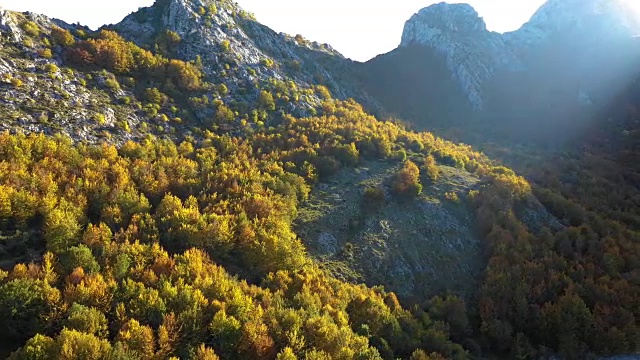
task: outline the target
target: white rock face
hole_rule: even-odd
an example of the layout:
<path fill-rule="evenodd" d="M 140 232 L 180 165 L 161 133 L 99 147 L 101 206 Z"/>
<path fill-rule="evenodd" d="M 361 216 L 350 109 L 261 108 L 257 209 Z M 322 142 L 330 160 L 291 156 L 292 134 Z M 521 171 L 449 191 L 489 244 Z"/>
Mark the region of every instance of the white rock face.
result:
<path fill-rule="evenodd" d="M 483 109 L 482 87 L 485 81 L 492 76 L 497 69 L 507 65 L 512 66 L 518 66 L 518 59 L 506 43 L 501 34 L 488 31 L 485 22 L 471 6 L 466 4 L 454 4 L 440 3 L 423 9 L 412 17 L 405 25 L 401 46 L 407 46 L 413 44 L 425 45 L 434 49 L 445 57 L 447 65 L 453 76 L 467 95 L 470 102 L 476 109 Z"/>
<path fill-rule="evenodd" d="M 21 42 L 23 38 L 22 31 L 19 27 L 14 18 L 10 12 L 1 8 L 0 9 L 0 28 L 7 31 L 12 37 L 11 41 L 16 42 Z"/>
<path fill-rule="evenodd" d="M 420 10 L 405 25 L 401 46 L 416 44 L 427 46 L 444 56 L 448 67 L 453 77 L 467 96 L 473 107 L 479 110 L 483 108 L 484 102 L 483 89 L 486 82 L 499 70 L 523 70 L 527 68 L 528 54 L 549 44 L 553 39 L 574 34 L 582 34 L 586 37 L 583 41 L 587 43 L 594 40 L 612 42 L 621 39 L 626 40 L 640 34 L 640 22 L 635 16 L 629 16 L 630 12 L 620 0 L 550 0 L 533 15 L 530 21 L 514 32 L 502 34 L 488 31 L 485 22 L 470 5 L 439 3 Z"/>

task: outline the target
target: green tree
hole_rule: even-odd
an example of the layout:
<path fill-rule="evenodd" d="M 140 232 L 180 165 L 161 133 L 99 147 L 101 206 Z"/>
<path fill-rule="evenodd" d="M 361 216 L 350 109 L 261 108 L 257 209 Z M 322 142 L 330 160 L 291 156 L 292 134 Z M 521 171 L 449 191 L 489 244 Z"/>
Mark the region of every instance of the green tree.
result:
<path fill-rule="evenodd" d="M 273 96 L 271 93 L 265 90 L 262 90 L 259 95 L 258 100 L 258 106 L 262 109 L 268 111 L 274 111 L 276 107 Z"/>
<path fill-rule="evenodd" d="M 58 290 L 51 287 L 43 281 L 25 278 L 23 279 L 15 279 L 3 284 L 0 287 L 0 328 L 5 336 L 11 339 L 25 339 L 45 330 L 49 326 L 51 321 L 55 318 L 58 305 L 59 307 L 60 294 Z"/>
<path fill-rule="evenodd" d="M 297 360 L 298 358 L 290 347 L 286 347 L 278 354 L 276 359 L 279 360 Z"/>
<path fill-rule="evenodd" d="M 203 344 L 201 344 L 196 350 L 195 352 L 194 359 L 203 360 L 219 360 L 219 358 L 215 353 L 213 349 L 207 347 Z"/>
<path fill-rule="evenodd" d="M 74 268 L 81 267 L 87 273 L 92 274 L 100 271 L 100 266 L 89 248 L 85 245 L 81 244 L 82 245 L 74 246 L 63 252 L 60 256 L 61 261 L 60 262 L 66 274 L 70 273 Z"/>
<path fill-rule="evenodd" d="M 78 221 L 75 213 L 68 209 L 68 207 L 56 207 L 46 215 L 44 227 L 44 236 L 46 243 L 48 249 L 55 253 L 61 253 L 73 246 L 79 244 L 80 238 L 81 227 Z"/>
<path fill-rule="evenodd" d="M 64 321 L 67 328 L 75 330 L 102 338 L 106 338 L 108 335 L 108 324 L 107 319 L 104 314 L 100 310 L 75 303 L 74 303 L 69 310 L 67 319 Z"/>

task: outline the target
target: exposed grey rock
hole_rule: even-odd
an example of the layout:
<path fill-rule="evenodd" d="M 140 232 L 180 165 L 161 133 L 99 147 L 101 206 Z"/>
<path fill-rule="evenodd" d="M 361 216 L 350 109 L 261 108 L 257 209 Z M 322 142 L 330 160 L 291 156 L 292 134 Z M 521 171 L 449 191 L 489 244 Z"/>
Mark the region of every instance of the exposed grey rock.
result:
<path fill-rule="evenodd" d="M 21 42 L 23 38 L 22 30 L 21 30 L 16 21 L 14 15 L 10 11 L 0 8 L 0 29 L 4 30 L 4 32 L 10 36 L 11 41 L 16 42 Z"/>
<path fill-rule="evenodd" d="M 325 255 L 331 256 L 338 252 L 338 242 L 336 238 L 331 233 L 323 232 L 319 234 L 317 242 L 317 247 L 320 254 Z"/>
<path fill-rule="evenodd" d="M 463 170 L 442 166 L 442 176 L 438 182 L 427 187 L 424 195 L 409 202 L 401 202 L 388 193 L 386 204 L 376 211 L 366 211 L 360 205 L 365 187 L 372 186 L 387 188 L 396 168 L 390 163 L 372 162 L 359 169 L 345 169 L 313 192 L 310 203 L 303 205 L 300 211 L 304 220 L 298 222 L 297 231 L 314 256 L 329 266 L 336 263 L 343 263 L 332 272 L 340 278 L 365 282 L 371 285 L 381 285 L 403 297 L 427 297 L 445 288 L 459 294 L 467 294 L 481 268 L 482 244 L 474 232 L 473 217 L 463 204 L 450 205 L 442 197 L 445 192 L 453 191 L 462 193 L 474 188 L 480 180 Z"/>
<path fill-rule="evenodd" d="M 307 41 L 300 42 L 290 36 L 276 32 L 252 19 L 236 4 L 229 1 L 189 0 L 167 0 L 161 5 L 142 9 L 126 18 L 114 27 L 124 37 L 139 44 L 146 45 L 153 44 L 157 35 L 162 31 L 168 30 L 176 32 L 182 39 L 176 51 L 179 58 L 188 61 L 194 60 L 199 56 L 204 66 L 204 71 L 208 80 L 217 83 L 225 83 L 231 92 L 227 96 L 239 101 L 256 98 L 255 84 L 264 84 L 273 79 L 293 81 L 300 88 L 308 88 L 320 78 L 330 89 L 334 97 L 345 99 L 351 97 L 373 105 L 375 101 L 348 81 L 348 77 L 336 78 L 331 68 L 350 66 L 350 61 L 329 46 Z M 321 100 L 315 96 L 306 96 L 305 103 L 292 105 L 291 114 L 306 114 L 310 105 L 317 105 Z M 243 99 L 238 96 L 238 88 L 252 89 L 253 93 L 245 94 Z M 208 10 L 212 4 L 216 5 L 215 14 Z M 298 64 L 299 68 L 293 71 L 289 68 L 293 64 Z M 228 63 L 235 65 L 230 69 L 224 67 Z M 270 62 L 275 65 L 266 66 Z"/>
<path fill-rule="evenodd" d="M 471 6 L 466 4 L 454 4 L 440 3 L 421 10 L 406 23 L 402 37 L 401 47 L 413 44 L 421 44 L 432 48 L 444 56 L 448 67 L 451 71 L 453 76 L 467 95 L 470 102 L 477 109 L 483 109 L 483 83 L 492 76 L 497 69 L 503 66 L 519 67 L 519 60 L 500 34 L 488 31 L 485 22 Z"/>

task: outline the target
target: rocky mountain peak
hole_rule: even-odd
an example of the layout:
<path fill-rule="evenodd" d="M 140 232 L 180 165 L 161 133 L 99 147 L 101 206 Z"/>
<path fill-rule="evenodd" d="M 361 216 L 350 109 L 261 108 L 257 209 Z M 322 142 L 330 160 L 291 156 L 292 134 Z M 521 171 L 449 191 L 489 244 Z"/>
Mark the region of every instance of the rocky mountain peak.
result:
<path fill-rule="evenodd" d="M 422 45 L 430 48 L 444 56 L 448 67 L 456 80 L 462 88 L 474 108 L 483 109 L 482 87 L 485 81 L 499 68 L 506 64 L 517 64 L 517 58 L 511 53 L 500 34 L 488 31 L 485 23 L 473 7 L 467 4 L 450 4 L 442 2 L 423 9 L 413 16 L 405 25 L 401 46 Z"/>
<path fill-rule="evenodd" d="M 424 43 L 435 37 L 444 33 L 451 35 L 471 35 L 486 31 L 486 24 L 473 7 L 467 4 L 450 4 L 443 2 L 422 9 L 411 17 L 405 25 L 402 40 L 402 45 L 407 45 L 413 43 Z"/>

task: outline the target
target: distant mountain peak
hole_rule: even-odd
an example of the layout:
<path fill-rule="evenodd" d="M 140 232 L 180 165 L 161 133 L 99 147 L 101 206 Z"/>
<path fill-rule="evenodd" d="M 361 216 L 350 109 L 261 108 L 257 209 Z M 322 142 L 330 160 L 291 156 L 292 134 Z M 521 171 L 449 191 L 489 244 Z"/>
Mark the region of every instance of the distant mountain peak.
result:
<path fill-rule="evenodd" d="M 416 40 L 416 37 L 424 36 L 429 34 L 419 34 L 423 29 L 427 28 L 432 29 L 430 33 L 435 34 L 444 32 L 464 34 L 468 34 L 486 31 L 486 25 L 484 21 L 473 7 L 467 4 L 451 4 L 442 2 L 422 9 L 411 18 L 406 24 L 402 42 L 406 44 Z"/>
<path fill-rule="evenodd" d="M 636 15 L 623 0 L 549 0 L 534 13 L 531 18 L 518 32 L 526 32 L 531 28 L 536 28 L 548 33 L 561 31 L 584 30 L 595 27 L 597 31 L 617 32 L 626 32 L 630 30 L 636 32 L 640 30 L 640 22 Z"/>
<path fill-rule="evenodd" d="M 624 46 L 631 38 L 640 33 L 640 18 L 621 0 L 548 0 L 518 31 L 502 34 L 487 30 L 486 24 L 473 7 L 467 4 L 450 4 L 443 2 L 426 7 L 415 14 L 406 22 L 402 37 L 401 46 L 422 45 L 443 56 L 454 79 L 467 96 L 470 103 L 475 109 L 483 109 L 485 101 L 484 97 L 485 83 L 499 70 L 516 70 L 526 68 L 527 57 L 531 50 L 542 48 L 555 42 L 572 41 L 571 46 L 583 43 L 583 48 L 597 48 L 598 44 L 610 44 Z"/>
<path fill-rule="evenodd" d="M 482 89 L 484 81 L 490 77 L 496 69 L 506 64 L 518 62 L 515 56 L 509 52 L 505 43 L 500 34 L 488 31 L 484 21 L 473 7 L 467 4 L 450 4 L 442 2 L 425 8 L 414 15 L 406 22 L 403 33 L 401 46 L 420 45 L 430 47 L 445 57 L 447 65 L 462 88 L 474 108 L 479 109 L 483 108 Z"/>

